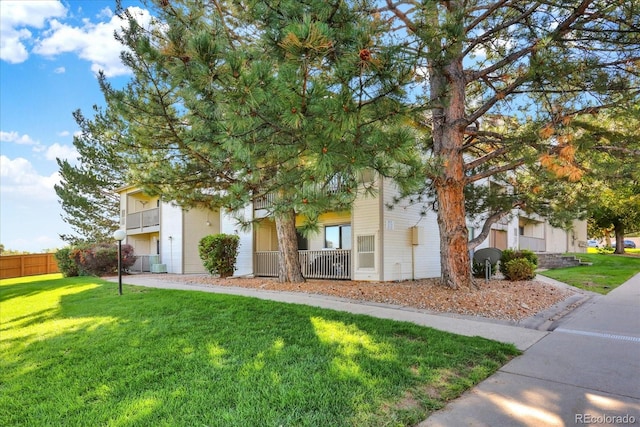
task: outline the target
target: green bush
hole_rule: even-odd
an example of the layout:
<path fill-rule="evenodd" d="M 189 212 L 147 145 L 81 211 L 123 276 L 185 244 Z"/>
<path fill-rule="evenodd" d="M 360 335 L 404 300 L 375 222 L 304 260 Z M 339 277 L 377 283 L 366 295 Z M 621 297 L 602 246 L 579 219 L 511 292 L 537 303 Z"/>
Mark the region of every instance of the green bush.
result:
<path fill-rule="evenodd" d="M 79 270 L 77 265 L 75 261 L 71 256 L 72 252 L 72 247 L 67 247 L 58 250 L 54 255 L 57 262 L 58 268 L 64 277 L 74 277 L 79 275 Z"/>
<path fill-rule="evenodd" d="M 533 252 L 529 250 L 519 250 L 507 249 L 502 251 L 500 266 L 500 271 L 503 275 L 507 276 L 506 267 L 508 263 L 512 260 L 517 259 L 525 259 L 529 261 L 534 267 L 534 271 L 538 264 L 538 259 L 537 255 Z"/>
<path fill-rule="evenodd" d="M 474 259 L 472 267 L 472 273 L 474 277 L 483 278 L 487 277 L 486 276 L 486 266 L 484 262 L 482 263 L 476 262 Z M 492 276 L 496 274 L 497 270 L 496 269 L 497 263 L 493 264 L 491 264 L 491 274 Z"/>
<path fill-rule="evenodd" d="M 217 274 L 221 277 L 228 277 L 233 275 L 237 258 L 239 243 L 239 236 L 235 235 L 220 234 L 206 236 L 201 239 L 198 246 L 200 256 L 207 271 L 211 274 Z"/>
<path fill-rule="evenodd" d="M 512 281 L 529 280 L 534 278 L 536 274 L 535 271 L 536 265 L 532 263 L 529 259 L 523 257 L 519 258 L 512 259 L 504 264 L 504 274 L 506 279 Z"/>
<path fill-rule="evenodd" d="M 118 248 L 117 244 L 109 243 L 98 243 L 94 244 L 84 244 L 71 248 L 69 256 L 76 266 L 79 276 L 90 275 L 99 276 L 113 274 L 117 274 L 118 258 Z M 136 260 L 133 247 L 128 244 L 122 244 L 122 269 L 126 270 L 132 266 Z"/>

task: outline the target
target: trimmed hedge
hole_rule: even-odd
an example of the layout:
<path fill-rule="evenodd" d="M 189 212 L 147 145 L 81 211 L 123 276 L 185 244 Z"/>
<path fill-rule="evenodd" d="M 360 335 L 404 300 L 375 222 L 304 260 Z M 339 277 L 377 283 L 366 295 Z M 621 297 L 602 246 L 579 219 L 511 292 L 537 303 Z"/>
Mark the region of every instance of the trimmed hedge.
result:
<path fill-rule="evenodd" d="M 218 274 L 221 278 L 232 276 L 235 270 L 235 266 L 237 258 L 239 243 L 239 236 L 235 235 L 221 234 L 204 236 L 200 241 L 198 246 L 199 254 L 204 266 L 209 273 L 213 275 Z"/>
<path fill-rule="evenodd" d="M 528 280 L 534 278 L 536 274 L 535 272 L 538 262 L 538 258 L 536 254 L 529 250 L 516 250 L 508 249 L 503 251 L 500 264 L 500 272 L 504 275 L 507 280 L 515 281 L 522 280 Z"/>
<path fill-rule="evenodd" d="M 509 261 L 505 264 L 505 278 L 511 281 L 529 280 L 534 278 L 536 275 L 535 271 L 536 267 L 531 261 L 525 258 L 517 258 Z"/>

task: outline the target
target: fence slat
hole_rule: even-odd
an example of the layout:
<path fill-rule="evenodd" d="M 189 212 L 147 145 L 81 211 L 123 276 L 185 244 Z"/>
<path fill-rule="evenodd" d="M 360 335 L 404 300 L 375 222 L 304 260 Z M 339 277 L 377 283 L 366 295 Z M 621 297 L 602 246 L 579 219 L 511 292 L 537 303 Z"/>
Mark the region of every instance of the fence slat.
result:
<path fill-rule="evenodd" d="M 45 274 L 58 273 L 59 269 L 53 253 L 47 253 L 43 254 L 11 255 L 4 256 L 0 256 L 0 279 L 20 277 Z"/>

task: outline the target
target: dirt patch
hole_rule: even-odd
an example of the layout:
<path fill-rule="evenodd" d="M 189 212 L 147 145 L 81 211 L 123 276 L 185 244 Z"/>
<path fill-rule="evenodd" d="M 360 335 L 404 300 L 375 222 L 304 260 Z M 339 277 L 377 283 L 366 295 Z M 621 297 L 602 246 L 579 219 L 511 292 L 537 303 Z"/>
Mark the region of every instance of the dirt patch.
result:
<path fill-rule="evenodd" d="M 477 316 L 510 321 L 519 321 L 546 309 L 574 294 L 572 290 L 557 287 L 553 285 L 534 280 L 529 281 L 511 282 L 503 280 L 479 281 L 479 289 L 471 289 L 454 290 L 442 286 L 437 278 L 402 282 L 367 282 L 357 281 L 311 280 L 301 284 L 280 283 L 274 278 L 232 278 L 222 279 L 209 276 L 162 275 L 167 279 L 201 285 L 231 286 L 276 291 L 299 292 L 337 297 L 363 302 L 381 303 L 439 312 Z"/>

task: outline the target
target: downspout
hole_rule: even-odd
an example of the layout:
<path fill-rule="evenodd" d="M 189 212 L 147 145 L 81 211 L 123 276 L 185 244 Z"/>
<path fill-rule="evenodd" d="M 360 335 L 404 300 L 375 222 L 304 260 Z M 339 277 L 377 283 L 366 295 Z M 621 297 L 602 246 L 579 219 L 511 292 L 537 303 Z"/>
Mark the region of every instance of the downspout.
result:
<path fill-rule="evenodd" d="M 384 178 L 380 175 L 378 179 L 379 185 L 379 227 L 380 233 L 379 242 L 380 252 L 378 257 L 380 269 L 379 270 L 379 280 L 384 281 L 384 230 L 385 226 L 384 221 Z"/>

